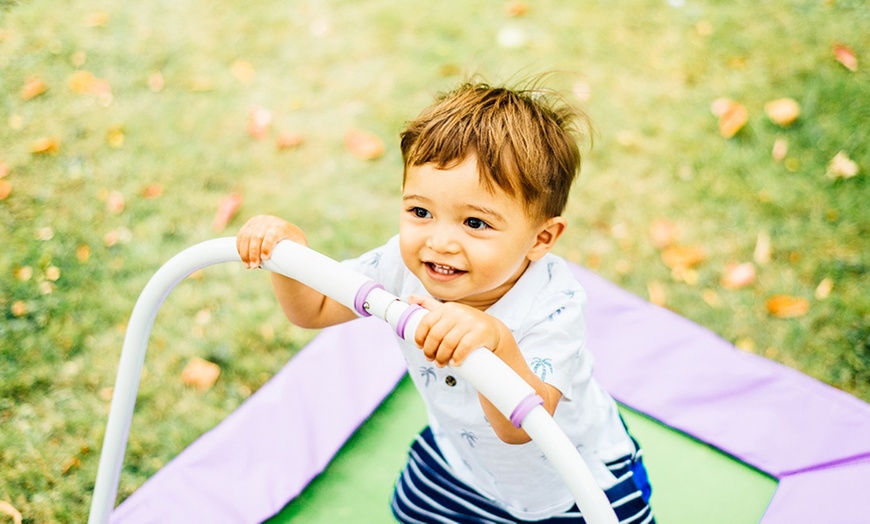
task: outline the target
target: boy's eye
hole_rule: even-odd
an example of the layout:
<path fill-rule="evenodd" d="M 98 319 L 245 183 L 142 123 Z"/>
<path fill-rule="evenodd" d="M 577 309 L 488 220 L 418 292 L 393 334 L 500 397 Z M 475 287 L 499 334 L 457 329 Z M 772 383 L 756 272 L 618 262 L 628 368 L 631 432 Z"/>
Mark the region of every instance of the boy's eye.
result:
<path fill-rule="evenodd" d="M 465 224 L 472 229 L 484 229 L 490 227 L 487 223 L 480 219 L 471 217 L 465 220 Z"/>
<path fill-rule="evenodd" d="M 432 216 L 431 215 L 426 209 L 418 207 L 412 207 L 410 210 L 411 213 L 418 218 L 429 218 Z"/>

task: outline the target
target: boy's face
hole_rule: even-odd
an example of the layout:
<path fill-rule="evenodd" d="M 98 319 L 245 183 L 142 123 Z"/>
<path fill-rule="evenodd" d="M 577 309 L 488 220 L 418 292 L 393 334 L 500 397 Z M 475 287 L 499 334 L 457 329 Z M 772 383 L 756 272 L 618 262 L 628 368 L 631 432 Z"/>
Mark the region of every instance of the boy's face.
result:
<path fill-rule="evenodd" d="M 400 247 L 404 263 L 434 297 L 440 300 L 457 302 L 485 310 L 504 295 L 520 277 L 530 261 L 544 256 L 536 249 L 542 224 L 530 218 L 519 201 L 496 187 L 494 194 L 481 185 L 478 173 L 476 156 L 470 154 L 461 164 L 449 169 L 438 169 L 432 164 L 407 167 L 403 190 L 403 209 L 400 222 Z"/>

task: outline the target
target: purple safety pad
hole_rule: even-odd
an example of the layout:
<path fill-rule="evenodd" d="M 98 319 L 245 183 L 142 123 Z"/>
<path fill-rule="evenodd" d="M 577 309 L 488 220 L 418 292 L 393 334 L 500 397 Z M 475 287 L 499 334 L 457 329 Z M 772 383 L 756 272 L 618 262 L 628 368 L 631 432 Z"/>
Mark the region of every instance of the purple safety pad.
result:
<path fill-rule="evenodd" d="M 112 513 L 110 523 L 261 522 L 275 514 L 325 468 L 344 443 L 394 388 L 406 371 L 405 362 L 397 348 L 394 334 L 386 323 L 374 318 L 359 320 L 322 332 L 266 384 L 227 418 L 192 444 L 147 481 Z M 130 432 L 142 431 L 134 426 Z"/>
<path fill-rule="evenodd" d="M 739 350 L 707 330 L 667 310 L 652 305 L 582 268 L 571 266 L 589 294 L 587 325 L 590 349 L 596 356 L 596 376 L 618 400 L 660 421 L 712 445 L 780 479 L 780 485 L 763 520 L 765 524 L 812 522 L 857 522 L 870 514 L 870 502 L 857 491 L 870 477 L 870 405 L 786 367 Z M 352 433 L 390 392 L 406 369 L 391 328 L 377 319 L 364 319 L 326 329 L 269 382 L 237 410 L 159 471 L 113 512 L 111 522 L 260 522 L 277 512 L 322 470 Z"/>
<path fill-rule="evenodd" d="M 870 448 L 870 407 L 867 403 L 780 364 L 739 350 L 713 333 L 672 312 L 650 304 L 580 267 L 573 269 L 589 295 L 587 326 L 590 349 L 596 356 L 596 377 L 620 402 L 711 445 L 780 480 L 780 485 L 763 519 L 763 523 L 828 522 L 856 522 L 870 514 L 870 497 L 844 496 L 866 486 Z M 810 514 L 825 515 L 821 520 L 806 516 Z"/>

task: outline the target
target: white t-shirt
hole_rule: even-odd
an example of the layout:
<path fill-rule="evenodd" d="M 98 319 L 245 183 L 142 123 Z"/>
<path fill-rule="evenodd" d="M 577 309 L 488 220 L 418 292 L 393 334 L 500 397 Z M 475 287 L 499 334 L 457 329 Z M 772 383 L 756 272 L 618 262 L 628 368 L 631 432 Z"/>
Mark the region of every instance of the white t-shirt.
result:
<path fill-rule="evenodd" d="M 617 481 L 603 463 L 633 453 L 634 447 L 620 419 L 615 402 L 592 377 L 593 358 L 586 349 L 584 314 L 586 294 L 563 259 L 549 254 L 530 265 L 514 286 L 486 312 L 502 321 L 511 331 L 532 371 L 563 394 L 553 417 L 581 452 L 602 490 L 611 487 Z M 411 377 L 424 400 L 435 439 L 455 475 L 485 496 L 496 501 L 517 518 L 533 521 L 567 511 L 574 503 L 574 499 L 555 470 L 534 442 L 520 445 L 507 444 L 500 440 L 486 419 L 475 390 L 448 368 L 437 368 L 413 342 L 400 341 Z M 344 263 L 383 284 L 388 292 L 405 299 L 409 294 L 429 295 L 421 283 L 402 263 L 397 235 L 383 246 Z"/>

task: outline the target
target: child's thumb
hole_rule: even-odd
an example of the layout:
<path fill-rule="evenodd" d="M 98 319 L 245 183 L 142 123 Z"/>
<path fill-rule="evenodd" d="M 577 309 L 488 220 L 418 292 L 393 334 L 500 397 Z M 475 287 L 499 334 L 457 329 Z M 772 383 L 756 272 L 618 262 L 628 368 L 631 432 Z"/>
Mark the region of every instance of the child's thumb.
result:
<path fill-rule="evenodd" d="M 408 295 L 407 302 L 413 304 L 419 305 L 426 309 L 431 311 L 442 303 L 432 297 L 427 296 L 415 295 Z"/>

